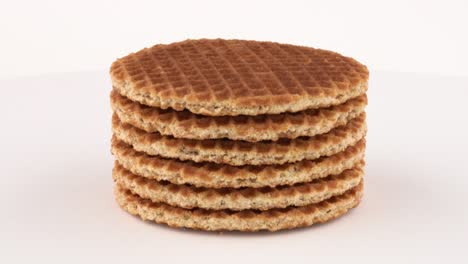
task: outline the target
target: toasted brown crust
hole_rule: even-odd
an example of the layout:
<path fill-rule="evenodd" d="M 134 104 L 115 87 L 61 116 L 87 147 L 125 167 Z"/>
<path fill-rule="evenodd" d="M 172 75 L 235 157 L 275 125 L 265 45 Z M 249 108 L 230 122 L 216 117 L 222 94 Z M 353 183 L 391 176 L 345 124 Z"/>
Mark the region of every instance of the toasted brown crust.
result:
<path fill-rule="evenodd" d="M 343 194 L 323 201 L 319 203 L 300 207 L 290 207 L 279 209 L 272 209 L 264 211 L 252 210 L 235 211 L 225 210 L 187 209 L 172 206 L 162 203 L 154 203 L 147 199 L 143 199 L 118 185 L 116 185 L 115 192 L 116 199 L 121 208 L 133 215 L 137 215 L 143 219 L 153 221 L 175 227 L 183 227 L 211 231 L 221 231 L 225 230 L 232 231 L 236 230 L 243 231 L 259 231 L 264 230 L 275 231 L 283 229 L 289 229 L 308 226 L 329 221 L 342 215 L 352 208 L 356 207 L 359 203 L 363 193 L 363 181 L 359 185 Z"/>
<path fill-rule="evenodd" d="M 334 52 L 306 47 L 268 42 L 247 41 L 243 40 L 203 39 L 199 40 L 188 40 L 167 45 L 156 45 L 128 55 L 114 62 L 111 67 L 110 74 L 114 88 L 132 100 L 148 105 L 165 109 L 170 107 L 176 110 L 188 110 L 194 113 L 212 116 L 275 114 L 286 112 L 297 112 L 303 110 L 337 105 L 365 93 L 367 89 L 368 71 L 366 67 L 353 59 Z"/>
<path fill-rule="evenodd" d="M 253 142 L 265 140 L 277 140 L 281 138 L 296 138 L 302 136 L 313 136 L 327 132 L 335 127 L 343 125 L 363 112 L 367 103 L 367 96 L 363 95 L 350 100 L 340 105 L 312 110 L 307 110 L 295 113 L 288 113 L 272 115 L 246 116 L 222 116 L 212 117 L 194 114 L 186 110 L 182 111 L 166 110 L 154 107 L 149 107 L 130 100 L 113 90 L 110 95 L 112 108 L 122 122 L 130 124 L 147 132 L 158 132 L 163 135 L 171 135 L 177 138 L 198 139 L 214 139 L 223 138 Z"/>
<path fill-rule="evenodd" d="M 196 187 L 188 185 L 178 185 L 170 183 L 166 181 L 158 181 L 145 178 L 134 174 L 124 168 L 116 161 L 113 172 L 113 178 L 116 183 L 145 199 L 149 199 L 153 202 L 162 202 L 170 205 L 188 209 L 197 208 L 218 210 L 225 209 L 235 210 L 236 211 L 250 209 L 266 210 L 274 208 L 283 208 L 291 206 L 302 206 L 323 201 L 333 196 L 340 195 L 359 184 L 363 175 L 363 162 L 356 167 L 345 171 L 338 175 L 334 175 L 306 183 L 301 183 L 291 186 L 266 187 L 258 188 L 243 188 L 239 189 L 229 188 L 212 188 Z"/>
<path fill-rule="evenodd" d="M 364 157 L 365 153 L 365 139 L 360 140 L 357 144 L 348 147 L 343 151 L 328 157 L 324 157 L 314 160 L 303 160 L 299 162 L 280 165 L 240 166 L 234 166 L 222 164 L 208 163 L 197 163 L 190 161 L 182 161 L 175 159 L 167 159 L 156 156 L 151 156 L 135 150 L 129 145 L 121 141 L 114 137 L 112 141 L 112 152 L 119 163 L 125 168 L 135 174 L 151 179 L 162 181 L 168 181 L 175 184 L 189 184 L 197 187 L 220 188 L 230 188 L 251 187 L 258 188 L 266 186 L 273 187 L 280 185 L 290 185 L 303 182 L 309 182 L 321 178 L 342 173 L 345 170 L 350 169 L 357 165 Z"/>
<path fill-rule="evenodd" d="M 224 140 L 220 139 L 202 140 L 179 139 L 168 136 L 163 136 L 158 133 L 148 133 L 142 130 L 121 122 L 115 114 L 112 121 L 114 135 L 119 139 L 131 145 L 137 150 L 152 155 L 157 155 L 168 158 L 175 158 L 183 160 L 192 160 L 196 162 L 210 162 L 227 164 L 236 166 L 245 165 L 282 164 L 289 162 L 296 162 L 305 159 L 314 159 L 335 154 L 356 143 L 365 136 L 366 131 L 365 112 L 360 115 L 346 124 L 346 125 L 335 128 L 326 134 L 322 134 L 312 137 L 299 138 L 290 140 L 285 138 L 278 141 L 251 142 Z"/>

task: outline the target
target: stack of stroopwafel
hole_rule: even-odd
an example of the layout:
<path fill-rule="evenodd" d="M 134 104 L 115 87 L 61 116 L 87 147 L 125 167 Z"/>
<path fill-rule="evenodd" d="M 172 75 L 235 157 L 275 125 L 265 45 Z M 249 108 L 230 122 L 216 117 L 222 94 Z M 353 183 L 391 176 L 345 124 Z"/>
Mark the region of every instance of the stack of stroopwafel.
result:
<path fill-rule="evenodd" d="M 208 230 L 272 231 L 312 225 L 336 218 L 359 204 L 362 195 L 366 126 L 365 110 L 368 72 L 365 66 L 352 59 L 329 51 L 277 43 L 235 40 L 204 40 L 185 41 L 166 45 L 157 45 L 129 55 L 114 62 L 110 71 L 113 87 L 111 94 L 113 135 L 112 150 L 116 160 L 113 172 L 116 200 L 123 209 L 142 218 L 171 226 Z"/>

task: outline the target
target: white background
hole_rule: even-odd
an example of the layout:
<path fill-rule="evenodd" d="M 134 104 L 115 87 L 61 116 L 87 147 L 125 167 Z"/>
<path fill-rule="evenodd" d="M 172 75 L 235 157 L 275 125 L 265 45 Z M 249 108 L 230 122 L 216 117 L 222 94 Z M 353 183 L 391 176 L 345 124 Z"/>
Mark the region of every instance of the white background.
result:
<path fill-rule="evenodd" d="M 455 74 L 468 74 L 468 39 L 466 34 L 468 22 L 468 4 L 465 0 L 454 1 L 450 0 L 438 1 L 425 0 L 415 1 L 396 0 L 390 1 L 313 1 L 185 1 L 92 1 L 86 0 L 73 2 L 56 0 L 24 1 L 2 2 L 0 10 L 1 45 L 0 54 L 0 78 L 51 72 L 98 70 L 108 68 L 113 60 L 126 54 L 157 43 L 166 43 L 192 38 L 236 38 L 277 41 L 331 49 L 354 57 L 368 65 L 373 70 L 382 70 Z"/>
<path fill-rule="evenodd" d="M 31 262 L 134 262 L 169 263 L 173 261 L 196 263 L 295 262 L 391 262 L 408 260 L 461 263 L 467 259 L 468 227 L 467 196 L 468 178 L 467 102 L 468 94 L 467 3 L 462 1 L 390 1 L 386 3 L 374 1 L 351 1 L 319 3 L 292 1 L 267 3 L 242 1 L 226 2 L 132 1 L 131 5 L 120 1 L 81 1 L 74 3 L 59 1 L 2 1 L 0 11 L 0 77 L 2 125 L 0 132 L 0 263 Z M 331 49 L 356 58 L 369 66 L 371 73 L 369 93 L 366 192 L 362 204 L 345 217 L 324 225 L 287 232 L 251 234 L 228 233 L 220 234 L 173 229 L 143 222 L 119 209 L 113 199 L 111 173 L 113 160 L 110 154 L 110 119 L 108 67 L 114 59 L 147 46 L 198 37 L 215 37 L 271 40 Z"/>

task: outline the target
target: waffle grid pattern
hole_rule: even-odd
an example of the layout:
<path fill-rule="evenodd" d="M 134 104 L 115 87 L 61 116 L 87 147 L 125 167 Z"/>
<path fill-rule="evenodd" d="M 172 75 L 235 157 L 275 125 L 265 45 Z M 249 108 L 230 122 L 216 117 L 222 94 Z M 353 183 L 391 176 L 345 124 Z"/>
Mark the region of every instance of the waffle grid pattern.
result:
<path fill-rule="evenodd" d="M 364 92 L 362 86 L 368 79 L 368 69 L 354 60 L 329 51 L 269 42 L 260 42 L 236 40 L 205 40 L 191 40 L 165 45 L 157 45 L 129 55 L 116 61 L 111 68 L 111 75 L 115 88 L 125 95 L 136 101 L 163 108 L 171 107 L 177 110 L 187 109 L 195 113 L 210 115 L 240 115 L 274 114 L 289 111 L 295 112 L 307 109 L 339 104 Z"/>

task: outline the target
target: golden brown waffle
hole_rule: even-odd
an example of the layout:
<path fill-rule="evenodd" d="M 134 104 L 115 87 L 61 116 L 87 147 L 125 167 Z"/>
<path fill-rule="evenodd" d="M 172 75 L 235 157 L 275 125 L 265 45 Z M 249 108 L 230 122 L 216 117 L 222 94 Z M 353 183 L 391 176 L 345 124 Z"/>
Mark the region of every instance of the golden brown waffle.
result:
<path fill-rule="evenodd" d="M 173 184 L 166 181 L 158 181 L 145 178 L 134 174 L 124 168 L 116 162 L 114 166 L 113 174 L 113 178 L 116 183 L 145 199 L 149 199 L 153 202 L 162 202 L 170 205 L 188 209 L 197 208 L 217 210 L 228 209 L 236 211 L 250 209 L 266 210 L 274 208 L 283 208 L 291 206 L 302 206 L 323 201 L 333 196 L 340 195 L 359 184 L 364 173 L 362 168 L 363 162 L 353 169 L 347 170 L 338 175 L 334 175 L 307 183 L 301 183 L 291 186 L 285 186 L 254 188 L 243 188 L 239 189 L 229 188 L 223 188 L 217 189 Z"/>
<path fill-rule="evenodd" d="M 137 215 L 143 219 L 165 224 L 174 227 L 182 227 L 212 231 L 234 230 L 245 231 L 258 231 L 265 230 L 274 231 L 309 226 L 313 224 L 326 222 L 342 215 L 359 204 L 363 190 L 363 181 L 359 185 L 343 194 L 339 196 L 335 196 L 319 203 L 300 207 L 290 207 L 279 209 L 272 209 L 264 211 L 254 210 L 233 211 L 225 210 L 186 209 L 175 207 L 162 203 L 155 203 L 148 199 L 144 199 L 117 185 L 115 189 L 115 194 L 118 204 L 126 211 L 133 215 Z"/>
<path fill-rule="evenodd" d="M 192 160 L 196 162 L 210 162 L 228 164 L 236 166 L 250 164 L 248 165 L 280 164 L 299 161 L 305 159 L 315 159 L 321 156 L 327 156 L 332 155 L 344 150 L 348 146 L 353 145 L 365 136 L 366 132 L 365 112 L 360 115 L 346 124 L 346 125 L 335 128 L 326 134 L 322 134 L 312 137 L 308 137 L 292 139 L 283 139 L 276 141 L 249 142 L 218 139 L 201 140 L 183 139 L 179 139 L 168 136 L 163 136 L 158 133 L 148 133 L 131 125 L 122 123 L 115 114 L 112 121 L 114 135 L 121 140 L 133 146 L 137 151 L 141 151 L 151 155 L 156 155 L 168 158 L 175 158 L 183 160 Z"/>
<path fill-rule="evenodd" d="M 131 146 L 119 140 L 114 137 L 112 141 L 112 152 L 119 163 L 125 168 L 135 174 L 143 176 L 149 179 L 153 179 L 161 181 L 168 181 L 175 184 L 188 184 L 199 187 L 218 188 L 231 187 L 229 188 L 251 187 L 258 188 L 266 186 L 272 187 L 280 185 L 291 185 L 303 182 L 308 182 L 331 175 L 336 175 L 341 173 L 345 170 L 350 169 L 358 165 L 364 157 L 365 151 L 365 139 L 360 140 L 357 144 L 348 147 L 343 151 L 328 157 L 324 157 L 314 160 L 305 160 L 295 163 L 289 163 L 281 165 L 239 166 L 234 166 L 222 164 L 208 163 L 197 163 L 190 161 L 182 161 L 175 159 L 167 159 L 156 156 L 150 156 L 144 153 L 135 151 Z"/>
<path fill-rule="evenodd" d="M 203 39 L 199 40 L 188 40 L 167 45 L 156 45 L 128 55 L 114 62 L 111 67 L 110 74 L 114 88 L 132 100 L 148 105 L 165 109 L 170 107 L 176 110 L 188 110 L 194 113 L 213 116 L 275 114 L 286 112 L 297 112 L 303 110 L 337 105 L 365 93 L 367 89 L 368 71 L 366 67 L 353 59 L 334 52 L 306 47 L 268 42 L 247 41 L 243 40 Z"/>
<path fill-rule="evenodd" d="M 307 110 L 295 113 L 288 113 L 272 115 L 244 116 L 222 116 L 212 117 L 194 114 L 186 110 L 182 111 L 167 110 L 143 105 L 137 102 L 132 101 L 113 90 L 111 94 L 111 104 L 114 111 L 122 122 L 130 124 L 147 132 L 158 132 L 163 135 L 171 135 L 177 138 L 198 139 L 210 139 L 225 138 L 233 140 L 241 140 L 253 142 L 265 140 L 277 140 L 281 138 L 296 138 L 302 136 L 313 136 L 327 132 L 335 127 L 343 125 L 363 112 L 367 103 L 367 96 L 363 95 L 336 106 L 314 110 Z"/>

